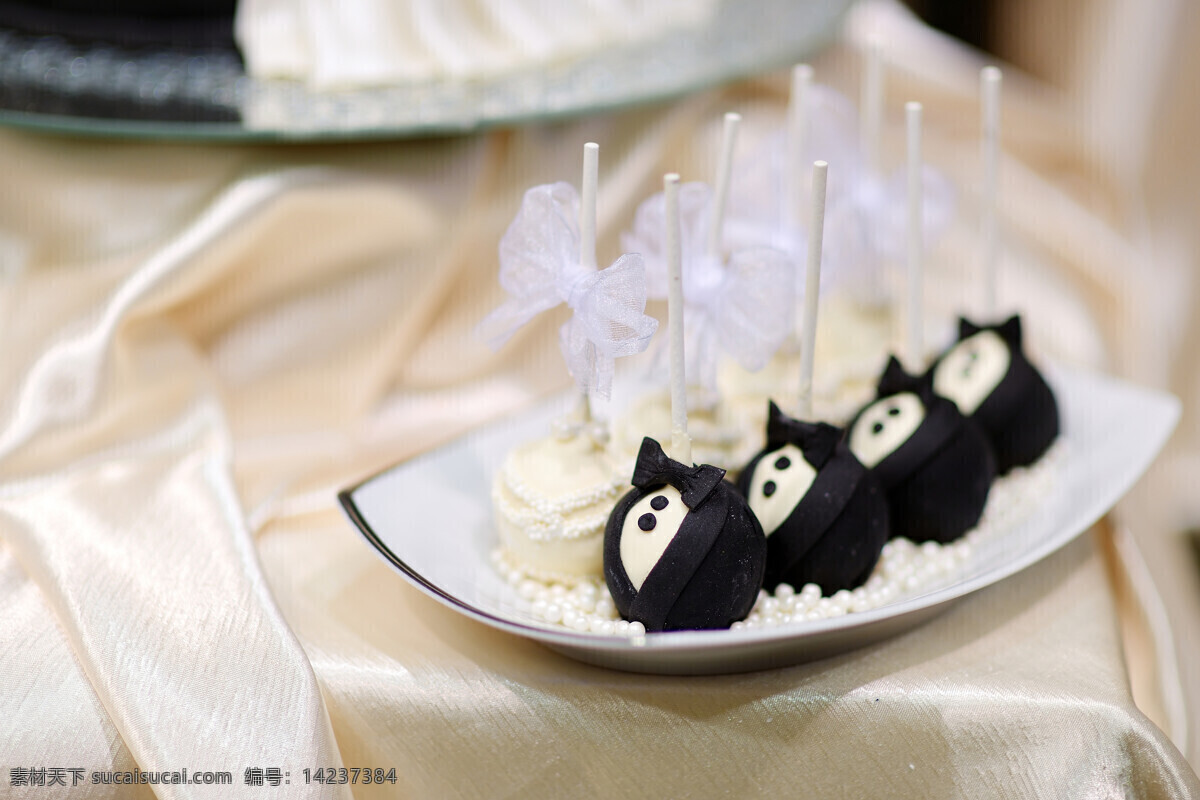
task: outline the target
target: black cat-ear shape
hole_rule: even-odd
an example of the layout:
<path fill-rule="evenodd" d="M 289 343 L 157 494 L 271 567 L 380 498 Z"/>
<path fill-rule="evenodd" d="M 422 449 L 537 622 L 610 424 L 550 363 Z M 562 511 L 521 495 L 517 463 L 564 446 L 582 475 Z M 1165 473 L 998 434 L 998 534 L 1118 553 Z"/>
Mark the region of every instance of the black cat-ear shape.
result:
<path fill-rule="evenodd" d="M 983 329 L 964 317 L 959 317 L 959 330 L 958 339 L 962 340 L 974 335 Z"/>
<path fill-rule="evenodd" d="M 877 396 L 881 398 L 902 392 L 913 390 L 918 380 L 906 372 L 898 359 L 892 354 L 879 380 L 877 387 Z"/>
<path fill-rule="evenodd" d="M 816 469 L 820 469 L 831 456 L 843 433 L 841 429 L 822 422 L 811 423 L 795 419 L 782 412 L 773 401 L 769 401 L 767 429 L 767 450 L 774 450 L 787 444 L 793 444 L 800 448 L 806 461 Z"/>
<path fill-rule="evenodd" d="M 1022 331 L 1020 315 L 1013 315 L 1001 325 L 998 329 L 1001 336 L 1009 345 L 1012 350 L 1020 350 L 1022 343 Z"/>
<path fill-rule="evenodd" d="M 792 426 L 793 419 L 784 413 L 773 400 L 769 400 L 766 434 L 767 449 L 775 449 L 787 443 L 791 443 L 794 437 Z"/>
<path fill-rule="evenodd" d="M 784 414 L 778 406 L 773 400 L 768 400 L 768 425 L 774 422 L 777 423 L 789 419 L 788 415 Z"/>
<path fill-rule="evenodd" d="M 933 380 L 934 370 L 931 368 L 918 378 L 918 382 L 913 391 L 918 395 L 926 407 L 930 406 L 935 400 L 936 393 L 933 387 Z"/>
<path fill-rule="evenodd" d="M 720 484 L 725 474 L 724 470 L 710 465 L 688 466 L 669 458 L 657 441 L 649 437 L 645 437 L 639 452 L 631 482 L 633 486 L 643 489 L 662 484 L 672 485 L 679 490 L 684 504 L 691 510 L 696 510 Z"/>
<path fill-rule="evenodd" d="M 933 401 L 935 394 L 933 388 L 933 371 L 929 370 L 921 375 L 912 375 L 906 372 L 898 359 L 892 355 L 879 381 L 877 389 L 877 397 L 881 398 L 905 392 L 910 392 L 919 396 L 924 404 L 928 406 Z"/>

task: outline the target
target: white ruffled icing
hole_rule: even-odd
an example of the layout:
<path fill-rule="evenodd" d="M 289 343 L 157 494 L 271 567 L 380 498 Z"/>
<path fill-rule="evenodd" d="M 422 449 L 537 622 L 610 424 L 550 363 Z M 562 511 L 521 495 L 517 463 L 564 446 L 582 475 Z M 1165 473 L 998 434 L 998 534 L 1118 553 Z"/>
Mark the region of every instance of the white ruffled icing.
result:
<path fill-rule="evenodd" d="M 321 91 L 434 80 L 473 80 L 507 72 L 543 67 L 610 48 L 662 37 L 674 31 L 704 25 L 716 10 L 716 0 L 303 0 L 240 0 L 235 21 L 235 34 L 249 73 L 254 78 L 295 80 Z"/>
<path fill-rule="evenodd" d="M 766 412 L 766 401 L 743 404 L 730 399 L 704 405 L 689 399 L 688 433 L 692 441 L 693 463 L 710 464 L 727 470 L 732 476 L 753 457 L 762 446 Z M 663 391 L 655 391 L 644 395 L 633 402 L 627 412 L 614 420 L 610 449 L 613 462 L 623 468 L 624 475 L 631 475 L 643 437 L 649 437 L 661 442 L 670 442 L 672 429 L 669 393 Z"/>

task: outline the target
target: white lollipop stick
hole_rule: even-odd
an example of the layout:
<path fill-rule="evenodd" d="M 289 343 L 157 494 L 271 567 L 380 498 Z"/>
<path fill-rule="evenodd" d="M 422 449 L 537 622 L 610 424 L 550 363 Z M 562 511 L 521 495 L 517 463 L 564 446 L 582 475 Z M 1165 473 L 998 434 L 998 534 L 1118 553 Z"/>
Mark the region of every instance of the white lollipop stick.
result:
<path fill-rule="evenodd" d="M 919 370 L 922 365 L 922 281 L 923 239 L 921 135 L 922 105 L 916 102 L 907 102 L 906 106 L 907 142 L 907 289 L 905 350 L 910 369 Z"/>
<path fill-rule="evenodd" d="M 729 187 L 738 127 L 741 120 L 740 114 L 730 112 L 725 114 L 720 157 L 718 165 L 717 180 L 712 201 L 713 204 L 707 243 L 707 255 L 720 258 L 721 252 L 724 214 Z"/>
<path fill-rule="evenodd" d="M 985 319 L 995 319 L 997 315 L 999 242 L 997 223 L 998 189 L 998 169 L 1000 150 L 1000 126 L 1002 73 L 997 67 L 989 66 L 981 69 L 982 123 L 982 140 L 983 182 L 981 204 L 981 233 L 983 256 L 984 309 Z"/>
<path fill-rule="evenodd" d="M 806 282 L 804 302 L 802 313 L 802 329 L 800 367 L 800 385 L 798 409 L 800 420 L 812 419 L 813 375 L 823 233 L 828 164 L 823 161 L 815 161 L 812 167 L 812 183 L 810 220 L 806 270 Z"/>
<path fill-rule="evenodd" d="M 583 168 L 581 186 L 581 199 L 579 224 L 580 234 L 580 246 L 579 261 L 582 266 L 593 270 L 597 268 L 596 250 L 596 201 L 598 181 L 598 144 L 590 142 L 584 145 Z M 585 423 L 591 422 L 592 417 L 590 399 L 587 393 L 582 392 L 579 403 L 581 420 Z"/>
<path fill-rule="evenodd" d="M 580 231 L 580 264 L 591 269 L 597 268 L 596 249 L 596 200 L 598 180 L 598 144 L 590 142 L 584 145 L 584 154 L 581 190 L 581 200 L 579 225 Z"/>
<path fill-rule="evenodd" d="M 863 149 L 865 154 L 868 168 L 875 172 L 880 172 L 881 166 L 880 146 L 884 100 L 884 66 L 881 39 L 877 36 L 871 36 L 867 42 L 861 90 L 862 126 L 861 132 Z"/>
<path fill-rule="evenodd" d="M 785 183 L 783 195 L 782 221 L 784 229 L 799 230 L 803 223 L 804 198 L 803 193 L 804 188 L 803 173 L 808 123 L 808 95 L 813 79 L 814 70 L 809 64 L 800 64 L 793 68 L 786 134 L 785 157 Z"/>
<path fill-rule="evenodd" d="M 675 460 L 688 465 L 692 465 L 691 440 L 687 432 L 687 402 L 684 351 L 684 308 L 682 278 L 682 258 L 680 242 L 680 221 L 678 195 L 680 176 L 672 172 L 663 177 L 666 219 L 665 250 L 668 273 L 668 299 L 669 366 L 672 422 L 671 455 Z"/>

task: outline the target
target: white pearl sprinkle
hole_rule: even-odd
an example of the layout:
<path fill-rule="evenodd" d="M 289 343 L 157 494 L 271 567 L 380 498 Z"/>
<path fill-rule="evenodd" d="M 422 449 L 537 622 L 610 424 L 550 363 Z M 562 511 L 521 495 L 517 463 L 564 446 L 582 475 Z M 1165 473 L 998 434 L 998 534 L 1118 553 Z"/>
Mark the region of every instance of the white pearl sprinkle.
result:
<path fill-rule="evenodd" d="M 955 542 L 944 545 L 933 542 L 917 544 L 905 539 L 894 539 L 885 544 L 878 564 L 863 586 L 824 597 L 819 586 L 809 583 L 800 588 L 781 583 L 772 594 L 761 590 L 749 617 L 730 626 L 734 632 L 806 623 L 874 609 L 947 585 L 970 559 L 973 545 L 1004 531 L 1026 517 L 1045 494 L 1061 459 L 1062 445 L 1058 445 L 1031 469 L 1013 471 L 1010 475 L 995 481 L 979 526 Z M 602 578 L 570 579 L 568 584 L 540 579 L 510 562 L 499 547 L 490 556 L 500 577 L 511 585 L 535 619 L 581 632 L 637 638 L 646 634 L 643 624 L 620 619 Z"/>

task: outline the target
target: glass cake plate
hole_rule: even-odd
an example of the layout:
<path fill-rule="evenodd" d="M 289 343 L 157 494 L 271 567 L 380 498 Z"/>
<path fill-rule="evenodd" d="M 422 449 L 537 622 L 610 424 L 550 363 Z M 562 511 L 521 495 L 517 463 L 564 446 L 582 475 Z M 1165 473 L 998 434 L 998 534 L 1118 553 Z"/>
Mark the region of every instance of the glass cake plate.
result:
<path fill-rule="evenodd" d="M 594 54 L 553 64 L 539 64 L 486 78 L 467 80 L 440 79 L 336 91 L 315 91 L 296 81 L 257 79 L 246 74 L 239 54 L 232 47 L 199 49 L 132 48 L 0 28 L 0 124 L 77 134 L 199 140 L 357 140 L 462 133 L 489 126 L 597 112 L 665 98 L 783 66 L 808 57 L 833 37 L 852 0 L 740 0 L 723 3 L 708 24 L 646 41 L 613 46 Z"/>
<path fill-rule="evenodd" d="M 961 598 L 1023 570 L 1070 542 L 1113 507 L 1150 465 L 1177 423 L 1181 406 L 1175 397 L 1076 368 L 1047 368 L 1046 377 L 1057 395 L 1062 423 L 1061 456 L 1050 485 L 1028 512 L 972 546 L 964 564 L 938 586 L 873 610 L 770 628 L 652 633 L 637 638 L 580 633 L 536 619 L 519 593 L 498 574 L 490 559 L 497 542 L 490 499 L 491 478 L 509 449 L 548 432 L 550 421 L 568 409 L 571 397 L 564 397 L 466 435 L 450 445 L 398 465 L 340 493 L 343 510 L 379 556 L 414 586 L 461 614 L 501 630 L 532 639 L 583 662 L 629 671 L 664 674 L 710 674 L 742 672 L 794 664 L 838 654 L 909 630 Z"/>

